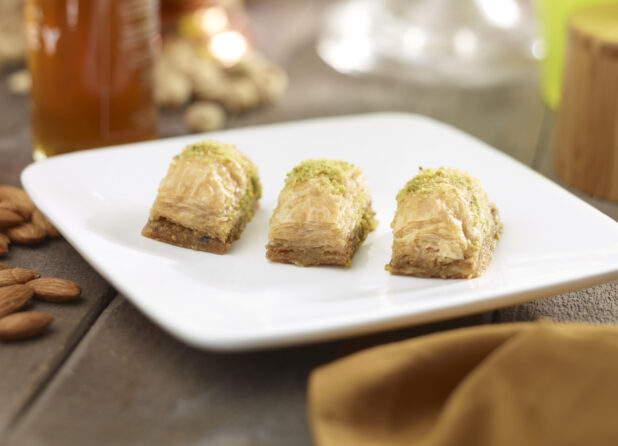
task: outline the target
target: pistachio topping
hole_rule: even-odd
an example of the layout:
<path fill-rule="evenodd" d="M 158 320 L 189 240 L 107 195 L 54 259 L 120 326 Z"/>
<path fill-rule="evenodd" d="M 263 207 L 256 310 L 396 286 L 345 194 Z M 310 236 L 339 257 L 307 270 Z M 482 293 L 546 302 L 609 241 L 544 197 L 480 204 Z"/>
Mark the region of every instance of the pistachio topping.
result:
<path fill-rule="evenodd" d="M 397 198 L 399 200 L 403 198 L 409 193 L 431 193 L 435 191 L 439 185 L 450 183 L 470 191 L 474 190 L 471 178 L 466 175 L 462 175 L 461 171 L 450 168 L 441 167 L 437 169 L 429 168 L 420 168 L 420 172 L 410 180 L 406 184 L 398 193 Z"/>
<path fill-rule="evenodd" d="M 247 185 L 247 188 L 239 203 L 239 207 L 238 214 L 241 218 L 246 218 L 248 222 L 252 220 L 253 214 L 253 208 L 257 200 L 261 198 L 261 194 L 262 190 L 261 185 L 259 178 L 256 174 L 251 176 L 249 181 Z"/>
<path fill-rule="evenodd" d="M 432 195 L 439 194 L 442 196 L 445 192 L 445 188 L 454 188 L 460 190 L 467 196 L 475 223 L 481 225 L 484 231 L 487 231 L 486 224 L 481 215 L 482 212 L 480 204 L 481 197 L 478 196 L 478 190 L 474 186 L 474 179 L 460 170 L 449 168 L 442 167 L 438 168 L 419 168 L 420 172 L 408 182 L 397 194 L 397 200 L 401 201 L 410 193 L 425 195 Z"/>
<path fill-rule="evenodd" d="M 378 222 L 374 217 L 375 214 L 373 212 L 370 208 L 366 208 L 362 210 L 361 222 L 361 226 L 362 230 L 361 241 L 364 241 L 367 237 L 369 233 L 373 231 L 377 228 Z"/>
<path fill-rule="evenodd" d="M 174 157 L 174 161 L 181 161 L 193 158 L 198 158 L 208 162 L 214 160 L 226 163 L 238 163 L 251 174 L 257 173 L 253 165 L 234 145 L 223 143 L 213 140 L 206 140 L 191 144 L 185 147 L 182 152 Z"/>
<path fill-rule="evenodd" d="M 309 159 L 302 162 L 286 175 L 286 186 L 292 186 L 314 178 L 318 178 L 321 184 L 333 192 L 341 194 L 345 192 L 346 176 L 346 172 L 355 167 L 352 164 L 338 160 L 314 159 Z"/>

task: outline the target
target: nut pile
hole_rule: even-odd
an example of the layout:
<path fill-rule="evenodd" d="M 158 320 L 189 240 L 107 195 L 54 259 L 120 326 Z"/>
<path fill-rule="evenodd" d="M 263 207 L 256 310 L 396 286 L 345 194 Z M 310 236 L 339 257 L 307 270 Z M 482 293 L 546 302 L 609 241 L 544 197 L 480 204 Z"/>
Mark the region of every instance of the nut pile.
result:
<path fill-rule="evenodd" d="M 199 42 L 178 36 L 166 36 L 163 40 L 162 51 L 157 60 L 154 74 L 155 88 L 155 100 L 159 106 L 178 107 L 188 105 L 193 97 L 196 101 L 188 106 L 185 115 L 185 122 L 191 131 L 211 131 L 224 127 L 227 113 L 238 113 L 275 102 L 287 90 L 288 80 L 286 72 L 279 66 L 269 61 L 257 51 L 253 50 L 248 52 L 234 65 L 227 67 L 211 56 Z"/>
<path fill-rule="evenodd" d="M 41 212 L 37 209 L 24 190 L 10 185 L 0 185 L 0 258 L 8 252 L 10 243 L 25 245 L 34 245 L 42 242 L 47 238 L 59 237 L 58 232 Z"/>
<path fill-rule="evenodd" d="M 190 131 L 197 132 L 213 131 L 224 127 L 228 114 L 240 113 L 262 106 L 273 103 L 283 95 L 288 85 L 288 76 L 282 68 L 266 59 L 258 52 L 254 50 L 244 55 L 242 59 L 231 67 L 226 67 L 203 51 L 198 44 L 190 39 L 178 37 L 166 37 L 163 42 L 162 50 L 155 63 L 154 74 L 154 100 L 159 107 L 186 107 L 184 115 L 185 124 Z M 31 87 L 31 79 L 28 71 L 23 69 L 14 72 L 7 79 L 7 86 L 11 92 L 18 94 L 27 94 Z"/>
<path fill-rule="evenodd" d="M 42 333 L 53 322 L 53 315 L 36 311 L 21 311 L 33 298 L 55 303 L 76 300 L 81 294 L 81 289 L 77 284 L 63 279 L 53 278 L 41 278 L 37 271 L 21 268 L 12 268 L 0 262 L 0 341 L 13 341 L 29 338 Z M 8 185 L 0 185 L 0 257 L 8 252 L 10 243 L 25 245 L 36 245 L 49 237 L 58 237 L 60 234 L 36 207 L 23 189 Z"/>
<path fill-rule="evenodd" d="M 34 311 L 20 311 L 34 298 L 45 301 L 57 303 L 71 301 L 81 297 L 81 288 L 76 284 L 67 280 L 55 278 L 41 278 L 36 271 L 20 268 L 12 268 L 0 262 L 0 341 L 13 341 L 26 339 L 43 333 L 53 320 L 53 315 L 44 312 Z"/>

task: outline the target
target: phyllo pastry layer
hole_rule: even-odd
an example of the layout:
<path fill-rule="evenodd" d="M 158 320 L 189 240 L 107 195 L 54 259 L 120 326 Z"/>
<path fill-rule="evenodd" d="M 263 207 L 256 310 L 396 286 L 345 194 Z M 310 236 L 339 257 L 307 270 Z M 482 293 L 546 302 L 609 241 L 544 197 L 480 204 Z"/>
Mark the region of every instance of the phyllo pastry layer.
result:
<path fill-rule="evenodd" d="M 393 236 L 392 259 L 387 268 L 394 274 L 410 275 L 422 277 L 457 278 L 470 278 L 479 276 L 487 267 L 491 259 L 502 229 L 497 210 L 494 204 L 490 202 L 479 180 L 459 170 L 442 167 L 438 169 L 421 169 L 420 173 L 410 180 L 397 195 L 397 210 L 392 224 Z"/>
<path fill-rule="evenodd" d="M 257 202 L 261 195 L 261 188 L 257 169 L 253 163 L 234 146 L 214 141 L 203 141 L 188 146 L 173 159 L 166 176 L 160 184 L 157 196 L 150 212 L 149 220 L 142 232 L 144 236 L 182 247 L 221 254 L 227 250 L 233 241 L 238 239 L 257 208 Z"/>
<path fill-rule="evenodd" d="M 302 266 L 317 265 L 338 265 L 349 266 L 354 253 L 376 225 L 372 208 L 370 191 L 366 179 L 359 168 L 343 161 L 318 159 L 303 161 L 287 174 L 284 188 L 280 192 L 277 206 L 270 220 L 269 239 L 267 246 L 266 257 L 272 261 L 297 264 Z"/>

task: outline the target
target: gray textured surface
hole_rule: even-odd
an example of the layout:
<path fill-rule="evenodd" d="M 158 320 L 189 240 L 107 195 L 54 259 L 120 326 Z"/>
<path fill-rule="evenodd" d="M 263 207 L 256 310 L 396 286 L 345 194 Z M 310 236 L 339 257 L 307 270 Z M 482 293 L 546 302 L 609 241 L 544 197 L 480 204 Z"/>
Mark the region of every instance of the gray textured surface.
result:
<path fill-rule="evenodd" d="M 14 267 L 22 267 L 36 270 L 44 277 L 57 277 L 75 281 L 83 287 L 83 293 L 81 298 L 73 302 L 62 304 L 54 304 L 36 300 L 30 302 L 28 309 L 47 312 L 54 316 L 54 321 L 43 337 L 14 343 L 0 343 L 0 423 L 0 436 L 3 431 L 39 392 L 79 341 L 114 295 L 114 291 L 64 240 L 55 239 L 33 248 L 15 247 L 11 248 L 10 253 L 0 261 Z"/>
<path fill-rule="evenodd" d="M 324 344 L 266 352 L 227 355 L 198 351 L 179 343 L 145 318 L 126 300 L 118 296 L 93 324 L 94 320 L 107 303 L 111 289 L 63 239 L 35 248 L 14 248 L 5 263 L 33 267 L 46 275 L 71 279 L 84 286 L 84 300 L 74 305 L 50 308 L 57 318 L 51 331 L 44 338 L 14 345 L 0 345 L 0 402 L 0 445 L 5 439 L 9 445 L 160 445 L 307 445 L 311 443 L 305 417 L 305 379 L 312 367 L 366 347 L 431 332 L 466 325 L 545 318 L 610 323 L 618 321 L 618 292 L 616 282 L 481 315 L 403 330 Z M 552 118 L 540 101 L 535 82 L 529 82 L 476 90 L 396 84 L 381 80 L 358 79 L 342 76 L 324 65 L 314 52 L 315 32 L 323 1 L 267 0 L 251 4 L 258 42 L 268 55 L 285 66 L 291 78 L 290 91 L 277 105 L 232 118 L 229 125 L 235 127 L 315 117 L 386 110 L 411 111 L 434 117 L 460 128 L 548 175 Z M 0 183 L 17 184 L 20 170 L 31 161 L 26 99 L 9 93 L 0 85 Z M 171 136 L 186 132 L 179 112 L 167 110 L 162 114 L 160 135 Z M 583 197 L 613 218 L 618 217 L 618 206 L 610 202 Z M 2 435 L 3 428 L 13 419 L 13 425 Z"/>
<path fill-rule="evenodd" d="M 106 310 L 13 433 L 8 445 L 16 446 L 108 444 L 113 445 L 293 446 L 310 445 L 310 439 L 305 413 L 305 387 L 308 374 L 316 366 L 363 348 L 449 328 L 485 323 L 487 315 L 483 315 L 339 342 L 334 342 L 302 347 L 241 354 L 224 354 L 198 351 L 173 339 L 151 323 L 123 298 L 117 298 Z"/>
<path fill-rule="evenodd" d="M 24 96 L 12 94 L 6 89 L 5 82 L 5 76 L 0 76 L 0 184 L 5 184 L 20 185 L 19 176 L 23 168 L 32 161 L 31 148 L 30 144 L 31 140 L 30 136 L 29 119 L 27 100 Z"/>
<path fill-rule="evenodd" d="M 530 302 L 498 311 L 494 322 L 527 321 L 541 319 L 550 319 L 558 321 L 575 321 L 595 323 L 618 323 L 618 282 L 614 281 L 610 283 L 591 288 Z"/>

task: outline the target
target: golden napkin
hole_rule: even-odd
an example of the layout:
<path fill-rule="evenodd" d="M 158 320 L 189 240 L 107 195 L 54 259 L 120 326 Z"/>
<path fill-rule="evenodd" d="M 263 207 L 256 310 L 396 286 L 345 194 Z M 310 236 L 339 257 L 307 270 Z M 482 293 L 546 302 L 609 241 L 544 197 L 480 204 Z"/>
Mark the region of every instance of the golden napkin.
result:
<path fill-rule="evenodd" d="M 423 446 L 586 445 L 618 445 L 618 326 L 599 326 L 542 322 L 493 325 L 459 329 L 369 349 L 317 369 L 311 374 L 309 386 L 309 416 L 315 443 L 319 446 L 419 445 Z"/>

